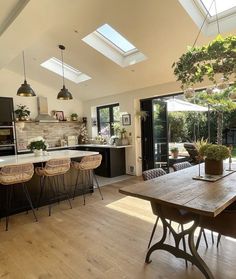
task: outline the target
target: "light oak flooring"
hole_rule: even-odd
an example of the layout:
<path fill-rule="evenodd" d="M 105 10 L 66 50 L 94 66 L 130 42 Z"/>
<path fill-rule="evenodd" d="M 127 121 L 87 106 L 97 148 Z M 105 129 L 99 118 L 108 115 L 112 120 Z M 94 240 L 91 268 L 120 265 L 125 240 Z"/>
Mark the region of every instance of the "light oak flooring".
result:
<path fill-rule="evenodd" d="M 186 270 L 184 261 L 176 258 L 164 251 L 159 251 L 152 254 L 152 264 L 144 265 L 144 259 L 147 251 L 146 249 L 150 234 L 155 218 L 152 213 L 148 202 L 133 198 L 124 196 L 118 193 L 118 189 L 123 186 L 138 182 L 138 177 L 102 187 L 104 198 L 103 202 L 97 190 L 93 195 L 87 195 L 85 207 L 80 196 L 73 201 L 73 209 L 69 209 L 66 201 L 54 206 L 52 210 L 52 216 L 48 217 L 47 207 L 40 208 L 38 212 L 39 223 L 35 223 L 31 212 L 19 214 L 11 217 L 9 231 L 4 231 L 5 219 L 0 220 L 0 278 L 23 279 L 48 279 L 52 278 L 97 279 L 185 279 L 189 278 L 193 279 L 204 278 L 197 268 L 191 265 Z M 207 251 L 202 240 L 199 251 L 211 269 L 216 279 L 236 279 L 236 242 L 223 238 L 218 251 L 215 245 L 211 245 L 209 234 L 209 247 Z M 159 226 L 156 236 L 160 235 L 161 227 Z M 173 241 L 170 236 L 169 241 Z"/>

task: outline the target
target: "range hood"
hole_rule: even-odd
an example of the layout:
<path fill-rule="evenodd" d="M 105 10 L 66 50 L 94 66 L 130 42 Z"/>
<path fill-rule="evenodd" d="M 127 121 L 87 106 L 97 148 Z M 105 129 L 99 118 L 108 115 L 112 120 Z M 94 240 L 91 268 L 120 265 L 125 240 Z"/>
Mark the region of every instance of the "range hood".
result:
<path fill-rule="evenodd" d="M 53 118 L 53 117 L 49 115 L 48 111 L 48 107 L 47 98 L 45 97 L 37 97 L 38 105 L 38 115 L 35 120 L 35 121 L 42 122 L 58 122 L 58 120 Z"/>

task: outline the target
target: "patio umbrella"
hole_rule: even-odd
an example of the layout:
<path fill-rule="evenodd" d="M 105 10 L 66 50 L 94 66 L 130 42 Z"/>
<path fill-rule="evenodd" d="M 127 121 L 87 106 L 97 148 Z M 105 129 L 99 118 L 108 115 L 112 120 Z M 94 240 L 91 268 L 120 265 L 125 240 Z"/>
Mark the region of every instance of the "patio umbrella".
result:
<path fill-rule="evenodd" d="M 184 112 L 191 111 L 200 112 L 204 112 L 208 111 L 208 108 L 206 107 L 195 104 L 188 102 L 177 99 L 170 99 L 166 101 L 167 103 L 167 108 L 168 112 L 176 112 L 180 111 Z"/>

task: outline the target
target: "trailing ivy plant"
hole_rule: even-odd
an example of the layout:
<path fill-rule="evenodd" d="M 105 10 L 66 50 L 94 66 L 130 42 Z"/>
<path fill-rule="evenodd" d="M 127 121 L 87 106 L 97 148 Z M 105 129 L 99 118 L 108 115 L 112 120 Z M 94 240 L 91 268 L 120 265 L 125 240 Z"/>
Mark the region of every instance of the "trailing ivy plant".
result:
<path fill-rule="evenodd" d="M 217 38 L 207 45 L 200 47 L 189 47 L 187 52 L 181 56 L 177 62 L 173 63 L 174 73 L 177 78 L 182 84 L 182 90 L 195 84 L 203 81 L 205 77 L 206 77 L 216 85 L 216 80 L 215 75 L 220 74 L 227 80 L 233 75 L 236 79 L 236 36 L 230 35 L 225 38 L 218 34 Z M 236 80 L 235 84 L 236 87 Z"/>

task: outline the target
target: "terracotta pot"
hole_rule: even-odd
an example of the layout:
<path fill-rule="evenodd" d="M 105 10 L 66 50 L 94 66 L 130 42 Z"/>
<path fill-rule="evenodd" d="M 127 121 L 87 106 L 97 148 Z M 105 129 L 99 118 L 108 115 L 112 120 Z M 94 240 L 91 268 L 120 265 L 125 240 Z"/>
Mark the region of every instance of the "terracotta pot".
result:
<path fill-rule="evenodd" d="M 174 151 L 176 152 L 172 152 L 172 157 L 176 159 L 178 158 L 179 152 L 180 151 Z"/>
<path fill-rule="evenodd" d="M 206 158 L 205 161 L 205 173 L 211 175 L 221 175 L 223 172 L 223 160 L 219 161 L 215 160 L 211 160 Z"/>

